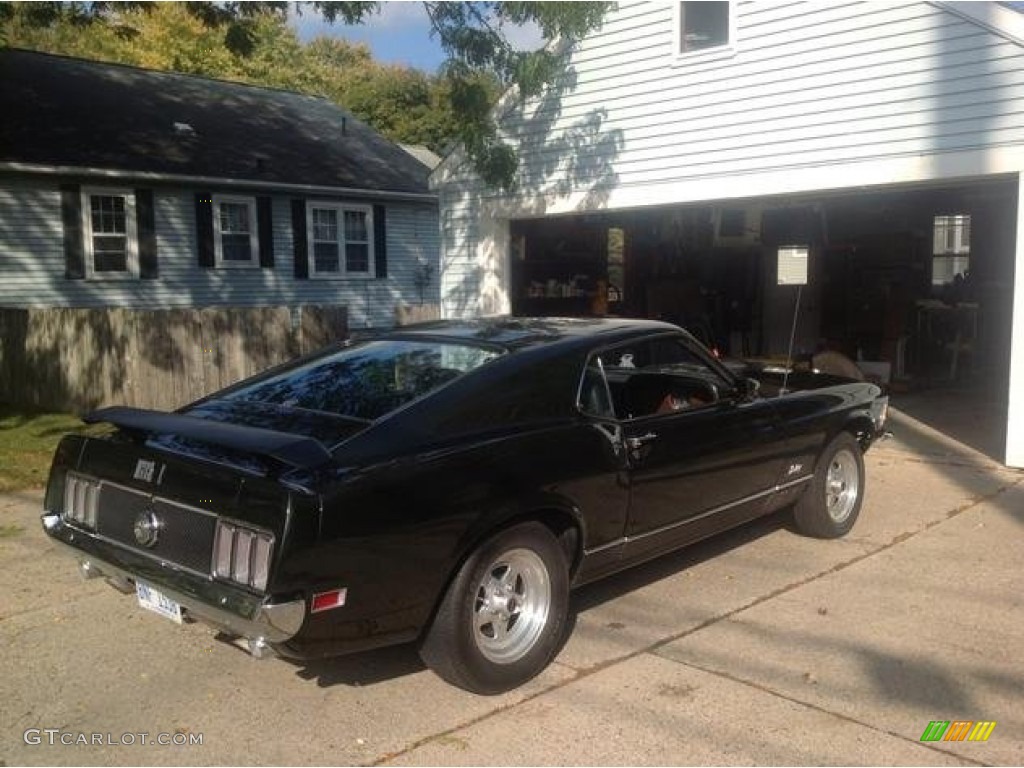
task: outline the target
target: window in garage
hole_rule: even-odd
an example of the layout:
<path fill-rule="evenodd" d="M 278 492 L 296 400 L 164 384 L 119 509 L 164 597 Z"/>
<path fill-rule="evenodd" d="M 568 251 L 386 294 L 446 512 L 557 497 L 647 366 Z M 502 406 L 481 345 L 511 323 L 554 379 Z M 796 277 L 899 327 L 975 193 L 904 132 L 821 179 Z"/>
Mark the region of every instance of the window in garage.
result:
<path fill-rule="evenodd" d="M 957 276 L 965 277 L 970 267 L 970 234 L 971 216 L 964 214 L 935 216 L 934 221 L 932 272 L 932 286 L 940 286 L 952 283 Z"/>

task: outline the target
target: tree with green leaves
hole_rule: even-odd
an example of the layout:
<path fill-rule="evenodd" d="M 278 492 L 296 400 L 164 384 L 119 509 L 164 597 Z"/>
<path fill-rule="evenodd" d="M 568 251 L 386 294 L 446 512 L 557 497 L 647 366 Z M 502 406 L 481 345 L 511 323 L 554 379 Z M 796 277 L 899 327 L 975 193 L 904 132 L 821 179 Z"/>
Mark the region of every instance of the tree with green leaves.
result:
<path fill-rule="evenodd" d="M 431 27 L 447 58 L 438 77 L 408 69 L 375 65 L 365 48 L 324 37 L 304 46 L 287 23 L 290 13 L 313 13 L 332 23 L 358 24 L 380 10 L 380 2 L 199 2 L 177 3 L 114 2 L 62 2 L 0 3 L 0 43 L 151 67 L 246 81 L 324 95 L 343 105 L 393 139 L 421 143 L 440 150 L 446 141 L 459 141 L 485 182 L 505 187 L 511 184 L 517 164 L 516 152 L 499 140 L 491 110 L 499 93 L 513 88 L 522 99 L 537 94 L 557 75 L 561 62 L 558 41 L 573 43 L 598 26 L 611 2 L 423 2 Z M 507 25 L 536 24 L 548 45 L 537 51 L 521 51 L 510 43 L 504 31 Z"/>

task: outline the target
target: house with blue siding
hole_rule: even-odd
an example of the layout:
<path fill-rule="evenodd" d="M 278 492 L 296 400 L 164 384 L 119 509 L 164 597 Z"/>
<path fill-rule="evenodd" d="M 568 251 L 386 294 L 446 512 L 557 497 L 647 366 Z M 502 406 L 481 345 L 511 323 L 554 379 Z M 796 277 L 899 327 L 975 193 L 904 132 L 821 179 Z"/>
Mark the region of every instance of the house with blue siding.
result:
<path fill-rule="evenodd" d="M 1010 3 L 914 2 L 645 2 L 625 0 L 608 13 L 601 27 L 564 51 L 562 74 L 544 93 L 524 100 L 509 92 L 496 109 L 501 134 L 518 152 L 520 167 L 509 191 L 486 187 L 459 150 L 448 156 L 430 178 L 441 199 L 441 301 L 446 317 L 501 313 L 585 316 L 607 314 L 659 317 L 682 323 L 724 354 L 787 361 L 828 350 L 843 353 L 902 392 L 944 397 L 977 426 L 982 420 L 969 407 L 992 418 L 982 449 L 1012 466 L 1024 467 L 1024 231 L 1020 191 L 1024 169 L 1024 18 Z"/>
<path fill-rule="evenodd" d="M 350 328 L 393 326 L 397 307 L 437 304 L 438 219 L 436 194 L 428 188 L 429 167 L 326 99 L 279 90 L 12 49 L 0 51 L 0 235 L 0 308 L 69 307 L 165 308 L 330 305 L 347 307 Z"/>

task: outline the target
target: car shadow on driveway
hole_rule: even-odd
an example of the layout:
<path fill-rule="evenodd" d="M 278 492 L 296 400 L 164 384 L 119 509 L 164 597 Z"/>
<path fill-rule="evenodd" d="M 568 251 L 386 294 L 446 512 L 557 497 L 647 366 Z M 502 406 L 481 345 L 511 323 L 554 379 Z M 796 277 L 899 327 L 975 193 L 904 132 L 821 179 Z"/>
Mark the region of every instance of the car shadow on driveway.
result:
<path fill-rule="evenodd" d="M 578 614 L 674 575 L 719 556 L 724 553 L 780 530 L 795 531 L 790 508 L 754 520 L 726 532 L 718 534 L 607 578 L 582 587 L 572 594 L 570 609 L 570 632 Z"/>
<path fill-rule="evenodd" d="M 406 644 L 360 652 L 350 655 L 307 662 L 285 660 L 298 667 L 297 674 L 302 679 L 315 681 L 319 687 L 332 687 L 338 685 L 363 687 L 417 673 L 427 668 L 418 656 L 416 644 Z"/>
<path fill-rule="evenodd" d="M 791 516 L 787 509 L 777 513 L 752 521 L 733 530 L 710 538 L 577 590 L 572 593 L 565 629 L 556 654 L 560 653 L 575 629 L 578 615 L 599 605 L 625 596 L 630 593 L 781 529 L 791 528 Z M 363 687 L 417 673 L 426 669 L 418 654 L 416 643 L 411 643 L 356 653 L 351 655 L 308 662 L 285 659 L 297 667 L 297 675 L 304 680 L 315 680 L 319 687 L 347 686 Z"/>

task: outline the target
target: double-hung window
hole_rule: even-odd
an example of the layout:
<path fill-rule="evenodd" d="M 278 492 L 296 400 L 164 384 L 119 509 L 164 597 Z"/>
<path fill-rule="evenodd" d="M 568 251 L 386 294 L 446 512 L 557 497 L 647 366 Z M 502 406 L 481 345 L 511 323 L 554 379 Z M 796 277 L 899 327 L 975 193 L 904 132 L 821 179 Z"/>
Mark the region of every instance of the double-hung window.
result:
<path fill-rule="evenodd" d="M 309 204 L 307 215 L 310 266 L 309 274 L 314 277 L 370 277 L 374 274 L 375 262 L 373 243 L 373 207 L 329 202 L 314 202 Z"/>
<path fill-rule="evenodd" d="M 674 53 L 676 57 L 689 57 L 704 54 L 730 54 L 735 41 L 735 10 L 734 3 L 727 0 L 704 0 L 695 2 L 676 2 L 676 48 Z"/>
<path fill-rule="evenodd" d="M 953 282 L 958 275 L 963 278 L 970 269 L 970 239 L 971 217 L 967 214 L 934 216 L 934 222 L 932 273 L 932 286 L 940 286 Z"/>
<path fill-rule="evenodd" d="M 135 197 L 133 192 L 129 190 L 107 188 L 83 188 L 82 193 L 82 218 L 86 277 L 90 279 L 119 278 L 135 278 L 139 276 Z"/>
<path fill-rule="evenodd" d="M 257 224 L 256 202 L 254 198 L 246 197 L 215 195 L 213 201 L 214 247 L 216 267 L 259 267 L 259 246 Z"/>

